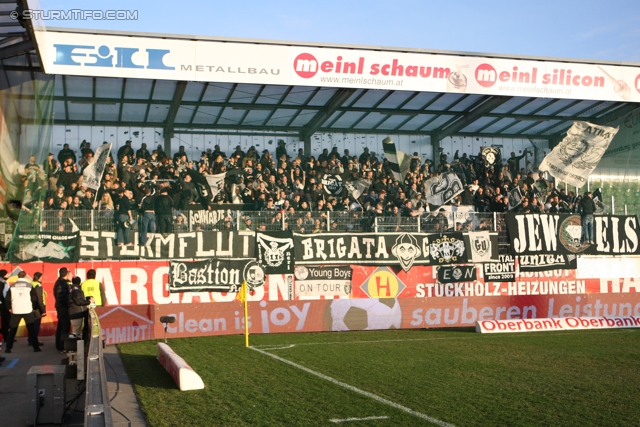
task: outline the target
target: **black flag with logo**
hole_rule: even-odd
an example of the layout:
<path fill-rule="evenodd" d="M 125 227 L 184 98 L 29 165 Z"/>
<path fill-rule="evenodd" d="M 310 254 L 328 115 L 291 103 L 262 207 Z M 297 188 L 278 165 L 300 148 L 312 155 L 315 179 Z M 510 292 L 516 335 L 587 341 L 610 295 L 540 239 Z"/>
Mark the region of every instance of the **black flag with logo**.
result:
<path fill-rule="evenodd" d="M 293 235 L 291 231 L 282 231 L 278 232 L 256 232 L 256 257 L 260 265 L 264 268 L 265 274 L 290 274 L 294 272 L 294 250 Z"/>
<path fill-rule="evenodd" d="M 342 194 L 344 186 L 343 181 L 341 176 L 337 174 L 324 174 L 324 175 L 321 181 L 323 185 L 324 189 L 327 194 L 335 196 L 339 196 Z"/>
<path fill-rule="evenodd" d="M 487 168 L 495 166 L 501 164 L 502 160 L 500 149 L 497 147 L 491 146 L 489 147 L 482 147 L 482 158 L 484 162 L 485 167 Z"/>
<path fill-rule="evenodd" d="M 447 283 L 470 282 L 475 281 L 477 277 L 476 270 L 475 266 L 463 266 L 454 265 L 450 266 L 442 266 L 438 267 L 438 282 L 443 283 Z"/>

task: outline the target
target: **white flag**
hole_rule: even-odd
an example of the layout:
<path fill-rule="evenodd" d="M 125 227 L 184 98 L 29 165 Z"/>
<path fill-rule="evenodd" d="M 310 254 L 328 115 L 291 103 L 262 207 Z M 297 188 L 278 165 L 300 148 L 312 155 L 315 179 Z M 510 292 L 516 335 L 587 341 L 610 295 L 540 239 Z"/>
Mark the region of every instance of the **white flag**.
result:
<path fill-rule="evenodd" d="M 597 125 L 577 120 L 568 131 L 566 137 L 545 157 L 540 165 L 539 170 L 546 171 L 559 180 L 579 188 L 586 184 L 589 176 L 593 171 L 609 146 L 620 127 L 615 128 Z"/>
<path fill-rule="evenodd" d="M 107 160 L 109 156 L 112 145 L 111 143 L 106 143 L 99 146 L 94 155 L 94 160 L 83 171 L 83 177 L 82 184 L 91 189 L 96 190 L 98 189 L 105 169 Z"/>
<path fill-rule="evenodd" d="M 474 263 L 487 262 L 491 261 L 492 246 L 491 243 L 490 235 L 488 231 L 479 231 L 475 232 L 469 232 L 468 234 L 471 248 L 472 260 Z"/>
<path fill-rule="evenodd" d="M 362 194 L 368 190 L 371 184 L 370 180 L 362 179 L 358 179 L 354 181 L 348 181 L 343 184 L 347 189 L 350 195 L 355 199 L 359 198 Z"/>
<path fill-rule="evenodd" d="M 515 188 L 510 191 L 508 198 L 508 210 L 511 210 L 518 206 L 522 203 L 522 194 L 520 189 L 517 185 Z"/>
<path fill-rule="evenodd" d="M 210 188 L 211 192 L 210 196 L 210 200 L 213 200 L 224 187 L 226 173 L 219 173 L 221 174 L 209 175 L 205 175 L 206 180 Z"/>
<path fill-rule="evenodd" d="M 452 199 L 463 191 L 462 183 L 455 173 L 449 172 L 437 176 L 430 179 L 425 182 L 425 195 L 428 203 L 438 206 L 442 205 Z"/>

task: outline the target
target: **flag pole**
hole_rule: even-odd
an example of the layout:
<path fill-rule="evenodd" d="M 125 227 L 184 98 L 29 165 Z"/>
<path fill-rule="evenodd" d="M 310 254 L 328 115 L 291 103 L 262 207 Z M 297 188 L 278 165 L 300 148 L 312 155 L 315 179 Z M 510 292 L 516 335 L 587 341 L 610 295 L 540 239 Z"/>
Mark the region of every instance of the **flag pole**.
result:
<path fill-rule="evenodd" d="M 248 308 L 247 293 L 246 282 L 247 281 L 243 282 L 244 302 L 243 301 L 244 306 L 245 332 L 245 346 L 249 348 L 249 333 Z"/>
<path fill-rule="evenodd" d="M 249 337 L 248 312 L 247 289 L 247 285 L 246 281 L 243 281 L 241 288 L 236 298 L 240 300 L 243 304 L 244 312 L 245 336 L 245 346 L 249 348 Z"/>

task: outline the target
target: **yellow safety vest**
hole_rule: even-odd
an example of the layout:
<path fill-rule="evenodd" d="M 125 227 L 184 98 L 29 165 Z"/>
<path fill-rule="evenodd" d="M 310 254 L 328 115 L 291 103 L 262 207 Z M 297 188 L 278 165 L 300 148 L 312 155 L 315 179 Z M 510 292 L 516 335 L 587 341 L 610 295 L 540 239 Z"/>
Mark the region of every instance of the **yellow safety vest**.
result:
<path fill-rule="evenodd" d="M 43 287 L 42 289 L 43 297 L 43 304 L 46 308 L 47 298 L 47 294 Z M 41 286 L 41 283 L 37 281 L 32 281 L 31 283 L 34 288 L 38 286 Z"/>
<path fill-rule="evenodd" d="M 82 283 L 81 288 L 84 293 L 86 298 L 93 297 L 94 301 L 97 306 L 102 306 L 103 304 L 100 289 L 100 285 L 101 285 L 99 281 L 95 279 L 87 279 Z"/>

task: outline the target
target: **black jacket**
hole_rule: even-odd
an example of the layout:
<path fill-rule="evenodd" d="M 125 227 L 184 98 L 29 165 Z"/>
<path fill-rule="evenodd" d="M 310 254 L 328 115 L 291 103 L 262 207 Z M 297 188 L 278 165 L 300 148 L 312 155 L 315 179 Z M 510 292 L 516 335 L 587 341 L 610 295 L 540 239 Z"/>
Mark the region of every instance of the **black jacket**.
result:
<path fill-rule="evenodd" d="M 88 307 L 91 303 L 91 301 L 85 297 L 84 293 L 79 285 L 72 285 L 70 289 L 70 294 L 68 310 L 69 310 L 69 318 L 79 318 L 83 316 Z"/>
<path fill-rule="evenodd" d="M 60 310 L 67 311 L 69 304 L 69 297 L 70 293 L 69 282 L 63 278 L 59 278 L 54 285 L 53 291 L 56 302 L 55 305 L 56 310 Z"/>
<path fill-rule="evenodd" d="M 579 208 L 582 215 L 593 215 L 597 208 L 595 203 L 591 197 L 586 195 L 581 199 Z"/>
<path fill-rule="evenodd" d="M 173 208 L 174 204 L 172 198 L 165 193 L 163 193 L 155 198 L 155 211 L 157 215 L 164 215 L 168 216 L 173 214 Z"/>

